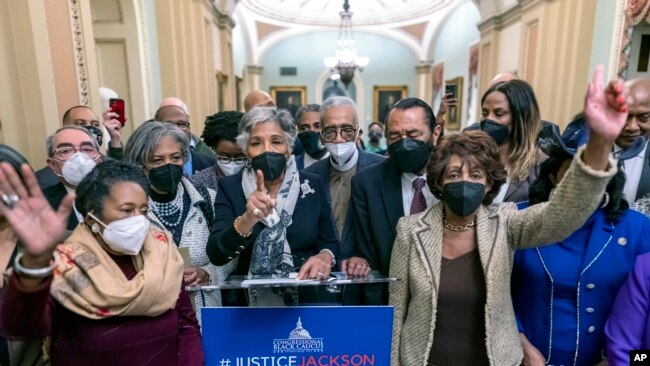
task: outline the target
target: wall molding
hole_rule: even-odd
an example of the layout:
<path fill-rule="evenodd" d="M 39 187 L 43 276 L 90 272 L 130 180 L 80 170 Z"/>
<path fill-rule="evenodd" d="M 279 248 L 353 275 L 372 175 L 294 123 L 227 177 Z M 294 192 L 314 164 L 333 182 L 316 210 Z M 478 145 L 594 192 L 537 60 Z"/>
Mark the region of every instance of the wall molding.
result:
<path fill-rule="evenodd" d="M 80 0 L 70 0 L 68 3 L 69 12 L 71 21 L 71 28 L 73 43 L 73 48 L 75 63 L 75 67 L 77 75 L 77 83 L 79 94 L 79 101 L 80 105 L 90 106 L 89 86 L 88 69 L 86 51 L 84 44 L 84 38 L 82 28 Z"/>

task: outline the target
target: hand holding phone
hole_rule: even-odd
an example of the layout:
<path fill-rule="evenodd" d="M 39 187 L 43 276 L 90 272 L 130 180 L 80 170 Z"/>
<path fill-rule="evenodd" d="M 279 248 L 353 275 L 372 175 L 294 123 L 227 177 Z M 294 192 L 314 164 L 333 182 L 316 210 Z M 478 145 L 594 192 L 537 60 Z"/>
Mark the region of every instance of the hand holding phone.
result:
<path fill-rule="evenodd" d="M 125 101 L 122 99 L 116 98 L 113 98 L 109 99 L 109 106 L 110 110 L 118 115 L 117 119 L 120 123 L 123 127 L 124 126 L 126 121 L 125 110 Z"/>

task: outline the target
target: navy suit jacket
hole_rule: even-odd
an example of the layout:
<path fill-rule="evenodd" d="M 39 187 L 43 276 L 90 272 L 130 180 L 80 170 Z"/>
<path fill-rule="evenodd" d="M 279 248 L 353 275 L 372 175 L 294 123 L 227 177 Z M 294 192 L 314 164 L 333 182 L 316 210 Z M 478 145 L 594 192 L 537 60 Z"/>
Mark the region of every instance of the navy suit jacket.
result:
<path fill-rule="evenodd" d="M 298 155 L 295 158 L 296 165 L 298 170 L 301 171 L 304 169 L 304 155 L 305 153 Z"/>
<path fill-rule="evenodd" d="M 192 149 L 190 149 L 192 160 L 192 168 L 193 174 L 209 167 L 213 167 L 216 163 L 216 158 L 214 157 L 197 152 Z"/>
<path fill-rule="evenodd" d="M 341 249 L 341 259 L 345 259 L 359 254 L 354 241 L 351 238 L 352 215 L 351 210 L 352 205 L 350 203 L 343 230 L 343 233 L 340 233 Z M 318 161 L 303 170 L 308 173 L 312 173 L 318 175 L 325 191 L 326 191 L 328 203 L 332 208 L 332 201 L 330 191 L 330 173 L 332 166 L 329 158 Z M 370 153 L 358 148 L 359 156 L 357 163 L 357 172 L 355 176 L 365 169 L 386 159 L 385 157 L 374 153 Z"/>
<path fill-rule="evenodd" d="M 256 224 L 250 237 L 244 238 L 237 234 L 233 225 L 235 218 L 245 213 L 247 202 L 241 185 L 242 173 L 226 177 L 218 181 L 218 194 L 215 201 L 215 218 L 207 245 L 207 253 L 212 263 L 216 265 L 224 265 L 239 256 L 236 274 L 248 274 L 253 246 L 256 238 L 265 226 L 261 223 Z M 295 263 L 298 257 L 306 259 L 318 253 L 323 249 L 330 249 L 337 257 L 339 250 L 339 246 L 331 213 L 324 190 L 318 178 L 312 174 L 300 172 L 299 179 L 301 184 L 308 180 L 310 185 L 315 192 L 307 194 L 303 197 L 301 192 L 298 197 L 292 218 L 292 223 L 287 230 L 287 237 L 294 259 L 294 263 L 297 267 L 302 263 Z"/>
<path fill-rule="evenodd" d="M 50 205 L 54 210 L 58 209 L 62 201 L 67 194 L 67 191 L 65 187 L 62 183 L 59 182 L 56 184 L 48 187 L 43 190 L 43 192 Z M 70 231 L 74 230 L 79 223 L 74 208 L 69 216 L 68 221 L 67 227 L 66 229 Z"/>
<path fill-rule="evenodd" d="M 351 239 L 355 242 L 360 256 L 366 259 L 372 270 L 378 270 L 381 275 L 388 276 L 392 250 L 396 235 L 396 226 L 400 217 L 404 216 L 401 182 L 401 173 L 397 168 L 393 160 L 389 158 L 382 162 L 374 165 L 357 174 L 352 180 L 352 205 Z M 388 304 L 388 295 L 387 286 L 376 286 L 366 285 L 364 291 L 364 303 L 370 305 Z"/>

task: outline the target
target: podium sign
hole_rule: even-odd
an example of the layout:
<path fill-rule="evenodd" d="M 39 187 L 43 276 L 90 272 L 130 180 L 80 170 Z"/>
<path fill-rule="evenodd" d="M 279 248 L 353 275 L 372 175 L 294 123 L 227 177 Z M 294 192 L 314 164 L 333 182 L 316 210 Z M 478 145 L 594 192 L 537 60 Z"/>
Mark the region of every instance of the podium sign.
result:
<path fill-rule="evenodd" d="M 202 308 L 202 334 L 207 366 L 386 366 L 390 364 L 393 312 L 393 306 L 367 306 L 347 307 L 238 307 Z"/>

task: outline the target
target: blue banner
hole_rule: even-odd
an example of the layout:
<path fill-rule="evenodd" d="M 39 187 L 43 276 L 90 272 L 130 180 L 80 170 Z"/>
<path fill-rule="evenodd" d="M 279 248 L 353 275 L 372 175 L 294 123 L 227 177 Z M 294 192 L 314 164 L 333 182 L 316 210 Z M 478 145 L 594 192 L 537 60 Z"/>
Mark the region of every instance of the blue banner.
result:
<path fill-rule="evenodd" d="M 388 306 L 358 307 L 242 307 L 202 308 L 202 334 L 207 366 L 388 366 L 390 362 L 392 331 L 393 307 Z"/>

